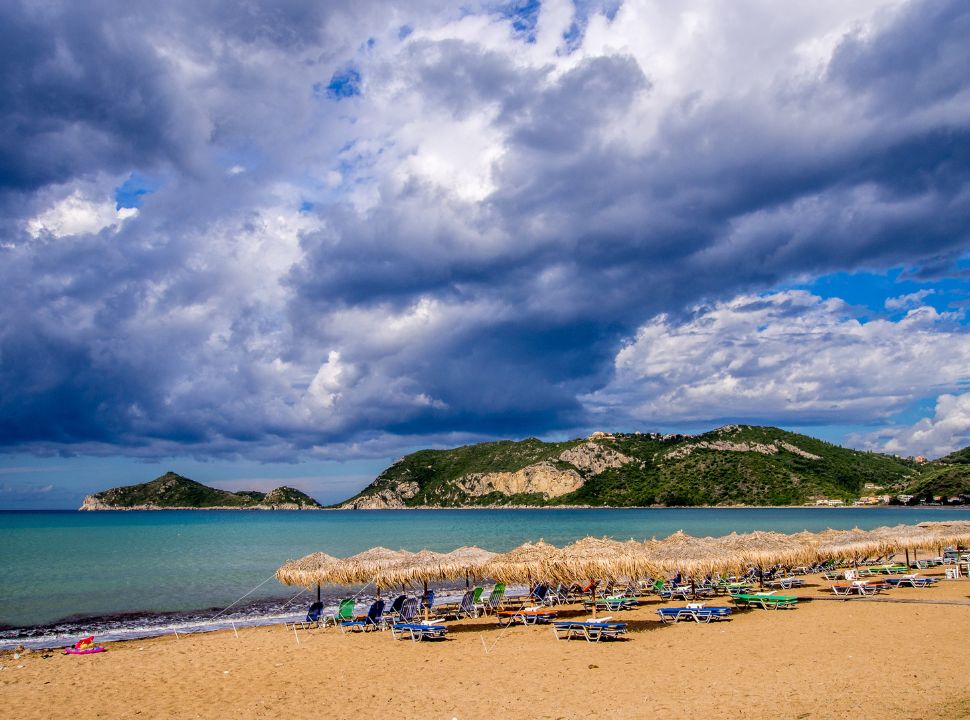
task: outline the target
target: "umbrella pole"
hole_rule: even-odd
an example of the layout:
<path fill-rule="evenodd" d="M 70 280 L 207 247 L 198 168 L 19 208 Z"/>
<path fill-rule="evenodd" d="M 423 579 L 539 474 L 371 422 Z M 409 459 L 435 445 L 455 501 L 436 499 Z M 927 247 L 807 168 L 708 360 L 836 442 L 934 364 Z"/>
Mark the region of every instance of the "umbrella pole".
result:
<path fill-rule="evenodd" d="M 763 577 L 764 573 L 763 568 L 759 563 L 758 570 L 759 568 L 759 589 L 762 590 L 764 589 L 764 581 Z"/>
<path fill-rule="evenodd" d="M 906 558 L 906 562 L 907 570 L 908 570 L 910 566 L 909 549 L 907 548 L 905 552 Z"/>
<path fill-rule="evenodd" d="M 317 603 L 321 601 L 321 587 L 319 583 L 317 583 L 316 594 Z"/>
<path fill-rule="evenodd" d="M 592 617 L 595 618 L 597 617 L 597 606 L 596 601 L 597 591 L 596 583 L 595 581 L 591 583 L 592 609 Z"/>
<path fill-rule="evenodd" d="M 424 619 L 427 621 L 429 618 L 428 595 L 428 584 L 426 579 L 424 582 Z"/>

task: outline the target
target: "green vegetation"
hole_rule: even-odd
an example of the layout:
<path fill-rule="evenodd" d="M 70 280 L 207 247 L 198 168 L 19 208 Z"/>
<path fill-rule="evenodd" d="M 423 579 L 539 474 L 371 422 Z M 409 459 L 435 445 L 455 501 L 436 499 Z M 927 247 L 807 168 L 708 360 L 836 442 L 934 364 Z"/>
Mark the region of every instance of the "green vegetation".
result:
<path fill-rule="evenodd" d="M 906 494 L 913 495 L 915 500 L 931 500 L 935 497 L 947 498 L 970 494 L 970 466 L 967 459 L 970 455 L 965 449 L 944 458 L 924 466 L 918 477 L 906 490 Z M 955 462 L 949 460 L 956 455 L 963 457 Z"/>
<path fill-rule="evenodd" d="M 588 442 L 584 439 L 548 444 L 533 438 L 520 442 L 505 441 L 466 446 L 450 450 L 422 450 L 400 459 L 348 503 L 363 499 L 388 498 L 405 506 L 556 505 L 646 506 L 651 505 L 766 505 L 800 504 L 820 499 L 838 499 L 849 502 L 871 492 L 864 490 L 865 483 L 875 483 L 887 493 L 899 493 L 919 482 L 934 462 L 921 467 L 908 459 L 844 448 L 817 439 L 771 427 L 729 426 L 696 436 L 645 434 L 619 434 L 591 440 L 594 444 L 629 459 L 595 473 L 560 459 L 562 452 Z M 498 492 L 471 496 L 462 486 L 462 479 L 473 473 L 514 472 L 541 462 L 580 474 L 583 486 L 567 494 L 548 498 L 540 493 L 509 495 Z M 970 464 L 970 451 L 959 457 Z M 966 477 L 970 479 L 970 465 L 966 465 Z"/>
<path fill-rule="evenodd" d="M 95 494 L 85 501 L 93 500 L 108 507 L 120 509 L 147 506 L 162 508 L 250 508 L 261 506 L 295 505 L 301 508 L 320 508 L 319 503 L 300 491 L 287 487 L 280 487 L 266 494 L 255 491 L 231 492 L 209 487 L 173 472 L 169 472 L 149 482 L 106 490 Z"/>
<path fill-rule="evenodd" d="M 505 504 L 544 505 L 542 495 L 506 496 L 498 493 L 473 498 L 454 485 L 456 480 L 473 473 L 512 472 L 543 461 L 554 461 L 560 453 L 583 442 L 579 440 L 560 443 L 546 443 L 532 437 L 520 442 L 504 441 L 464 446 L 449 450 L 422 450 L 406 456 L 389 467 L 369 486 L 356 497 L 378 494 L 382 490 L 394 490 L 408 483 L 415 482 L 418 486 L 415 494 L 406 501 L 408 506 L 436 505 L 451 506 Z"/>

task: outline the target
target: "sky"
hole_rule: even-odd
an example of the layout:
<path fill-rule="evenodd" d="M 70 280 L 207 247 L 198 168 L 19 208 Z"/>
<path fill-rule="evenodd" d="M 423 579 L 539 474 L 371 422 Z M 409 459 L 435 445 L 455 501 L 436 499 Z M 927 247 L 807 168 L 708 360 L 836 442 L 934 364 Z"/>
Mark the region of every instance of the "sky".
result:
<path fill-rule="evenodd" d="M 328 503 L 347 497 L 407 451 L 504 438 L 583 436 L 594 430 L 700 432 L 731 422 L 777 425 L 857 448 L 937 458 L 970 442 L 970 6 L 960 1 L 752 2 L 594 0 L 501 2 L 256 0 L 236 3 L 7 1 L 0 9 L 0 508 L 76 507 L 89 491 L 146 481 L 170 469 L 228 490 L 291 484 Z"/>

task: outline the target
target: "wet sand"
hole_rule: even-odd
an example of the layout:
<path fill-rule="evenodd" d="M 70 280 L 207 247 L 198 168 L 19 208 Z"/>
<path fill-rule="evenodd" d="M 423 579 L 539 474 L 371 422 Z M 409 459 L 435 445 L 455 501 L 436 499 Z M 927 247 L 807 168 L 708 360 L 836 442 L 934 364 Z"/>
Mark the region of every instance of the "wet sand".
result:
<path fill-rule="evenodd" d="M 514 718 L 970 718 L 967 649 L 970 638 L 970 580 L 964 579 L 925 589 L 897 589 L 876 598 L 925 601 L 917 603 L 822 599 L 801 603 L 793 610 L 740 610 L 726 623 L 661 625 L 655 611 L 660 607 L 682 605 L 648 597 L 635 611 L 612 614 L 630 624 L 629 640 L 598 643 L 556 641 L 549 626 L 498 628 L 493 618 L 449 622 L 449 641 L 437 642 L 392 641 L 390 633 L 343 634 L 334 628 L 295 631 L 279 626 L 229 631 L 108 644 L 108 653 L 77 657 L 35 650 L 15 661 L 9 652 L 0 655 L 0 686 L 6 717 L 199 718 Z M 809 587 L 790 591 L 802 598 L 831 598 L 827 582 L 809 575 Z M 583 615 L 577 605 L 559 609 L 564 617 Z M 731 604 L 720 597 L 709 605 Z"/>

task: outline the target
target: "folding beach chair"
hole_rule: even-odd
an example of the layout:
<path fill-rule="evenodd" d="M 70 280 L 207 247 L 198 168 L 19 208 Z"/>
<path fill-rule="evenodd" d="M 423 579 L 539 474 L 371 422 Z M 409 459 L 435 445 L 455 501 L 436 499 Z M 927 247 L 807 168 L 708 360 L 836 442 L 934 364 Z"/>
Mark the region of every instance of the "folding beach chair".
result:
<path fill-rule="evenodd" d="M 382 618 L 385 605 L 385 600 L 376 600 L 370 607 L 366 616 L 341 622 L 340 626 L 343 633 L 349 630 L 358 631 L 364 631 L 381 629 L 382 625 Z"/>
<path fill-rule="evenodd" d="M 486 614 L 490 611 L 494 611 L 500 607 L 504 598 L 506 587 L 505 583 L 497 583 L 493 588 L 492 592 L 483 604 L 484 613 Z"/>
<path fill-rule="evenodd" d="M 351 598 L 347 598 L 340 601 L 337 612 L 323 617 L 322 626 L 326 627 L 327 623 L 332 622 L 335 626 L 346 620 L 352 620 L 354 616 L 355 599 Z"/>
<path fill-rule="evenodd" d="M 305 629 L 312 625 L 319 627 L 322 613 L 324 607 L 322 601 L 313 602 L 308 609 L 305 620 L 294 624 L 299 625 L 301 629 Z"/>

